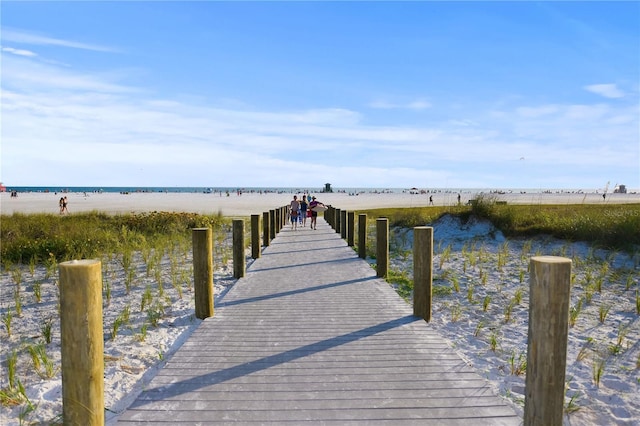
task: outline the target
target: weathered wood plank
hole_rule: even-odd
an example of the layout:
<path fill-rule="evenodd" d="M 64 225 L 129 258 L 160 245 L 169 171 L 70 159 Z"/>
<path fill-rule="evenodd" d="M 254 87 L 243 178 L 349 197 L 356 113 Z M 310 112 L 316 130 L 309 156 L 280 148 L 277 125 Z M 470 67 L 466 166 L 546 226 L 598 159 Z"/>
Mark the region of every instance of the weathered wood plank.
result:
<path fill-rule="evenodd" d="M 363 424 L 444 425 L 518 425 L 522 420 L 511 405 L 496 395 L 490 385 L 458 356 L 444 339 L 423 320 L 413 315 L 412 308 L 364 261 L 320 218 L 317 230 L 284 228 L 217 306 L 215 317 L 206 319 L 159 372 L 128 410 L 119 417 L 118 424 L 323 424 L 358 425 Z"/>

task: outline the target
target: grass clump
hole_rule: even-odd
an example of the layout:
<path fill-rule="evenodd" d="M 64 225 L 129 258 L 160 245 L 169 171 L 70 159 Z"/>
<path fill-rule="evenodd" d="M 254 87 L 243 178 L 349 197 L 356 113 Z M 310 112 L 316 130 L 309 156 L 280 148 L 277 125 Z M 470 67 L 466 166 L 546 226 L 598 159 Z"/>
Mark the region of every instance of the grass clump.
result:
<path fill-rule="evenodd" d="M 61 261 L 85 258 L 95 258 L 107 253 L 127 253 L 156 245 L 158 240 L 167 239 L 178 241 L 191 239 L 191 228 L 205 227 L 218 228 L 230 220 L 218 215 L 203 215 L 192 213 L 180 213 L 160 212 L 114 215 L 98 212 L 90 212 L 63 216 L 51 214 L 22 214 L 2 215 L 0 219 L 0 238 L 2 245 L 0 252 L 3 264 L 40 262 L 54 265 Z M 128 262 L 126 256 L 122 262 Z"/>

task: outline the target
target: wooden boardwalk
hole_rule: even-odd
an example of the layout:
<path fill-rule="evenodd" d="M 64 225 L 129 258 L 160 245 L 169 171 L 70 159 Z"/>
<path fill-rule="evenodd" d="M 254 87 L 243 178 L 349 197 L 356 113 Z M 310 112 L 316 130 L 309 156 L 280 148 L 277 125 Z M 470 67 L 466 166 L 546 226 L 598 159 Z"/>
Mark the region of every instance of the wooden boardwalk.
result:
<path fill-rule="evenodd" d="M 426 322 L 412 315 L 412 308 L 383 280 L 376 278 L 374 270 L 356 254 L 322 218 L 318 218 L 318 229 L 300 228 L 296 231 L 284 228 L 216 307 L 214 317 L 205 320 L 118 420 L 118 425 L 155 424 L 370 425 L 520 425 L 522 420 L 509 404 L 497 396 L 486 380 L 469 367 Z"/>

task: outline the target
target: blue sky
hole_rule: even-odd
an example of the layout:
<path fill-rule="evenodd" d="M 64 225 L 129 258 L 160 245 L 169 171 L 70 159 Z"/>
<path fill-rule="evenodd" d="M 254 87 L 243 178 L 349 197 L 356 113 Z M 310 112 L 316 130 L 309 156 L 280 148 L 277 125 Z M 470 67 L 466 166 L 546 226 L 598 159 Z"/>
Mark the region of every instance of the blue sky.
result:
<path fill-rule="evenodd" d="M 6 185 L 79 186 L 283 186 L 316 188 L 330 181 L 334 187 L 598 189 L 619 183 L 640 189 L 640 2 L 71 2 L 5 2 L 1 4 L 2 180 Z"/>

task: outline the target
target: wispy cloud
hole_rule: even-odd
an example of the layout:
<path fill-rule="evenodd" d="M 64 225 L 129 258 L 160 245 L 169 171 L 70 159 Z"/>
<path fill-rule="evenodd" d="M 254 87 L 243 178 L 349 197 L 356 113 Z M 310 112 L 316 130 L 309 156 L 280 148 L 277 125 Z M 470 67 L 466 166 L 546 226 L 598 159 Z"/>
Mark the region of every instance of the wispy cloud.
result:
<path fill-rule="evenodd" d="M 2 47 L 2 52 L 6 52 L 11 54 L 20 56 L 33 57 L 37 56 L 37 54 L 31 51 L 22 49 L 17 49 L 10 47 Z"/>
<path fill-rule="evenodd" d="M 4 41 L 12 42 L 20 44 L 51 46 L 56 46 L 77 49 L 105 52 L 116 52 L 119 50 L 112 47 L 95 44 L 92 44 L 62 39 L 38 34 L 10 28 L 3 28 L 1 34 Z"/>
<path fill-rule="evenodd" d="M 431 103 L 430 103 L 422 99 L 418 99 L 413 101 L 405 103 L 395 103 L 384 100 L 376 100 L 370 103 L 369 106 L 370 108 L 379 109 L 397 109 L 418 110 L 422 110 L 427 109 L 432 107 Z"/>
<path fill-rule="evenodd" d="M 624 92 L 618 88 L 616 84 L 596 84 L 592 85 L 588 85 L 583 88 L 588 91 L 599 95 L 604 97 L 613 99 L 617 98 L 621 98 L 625 96 Z"/>

